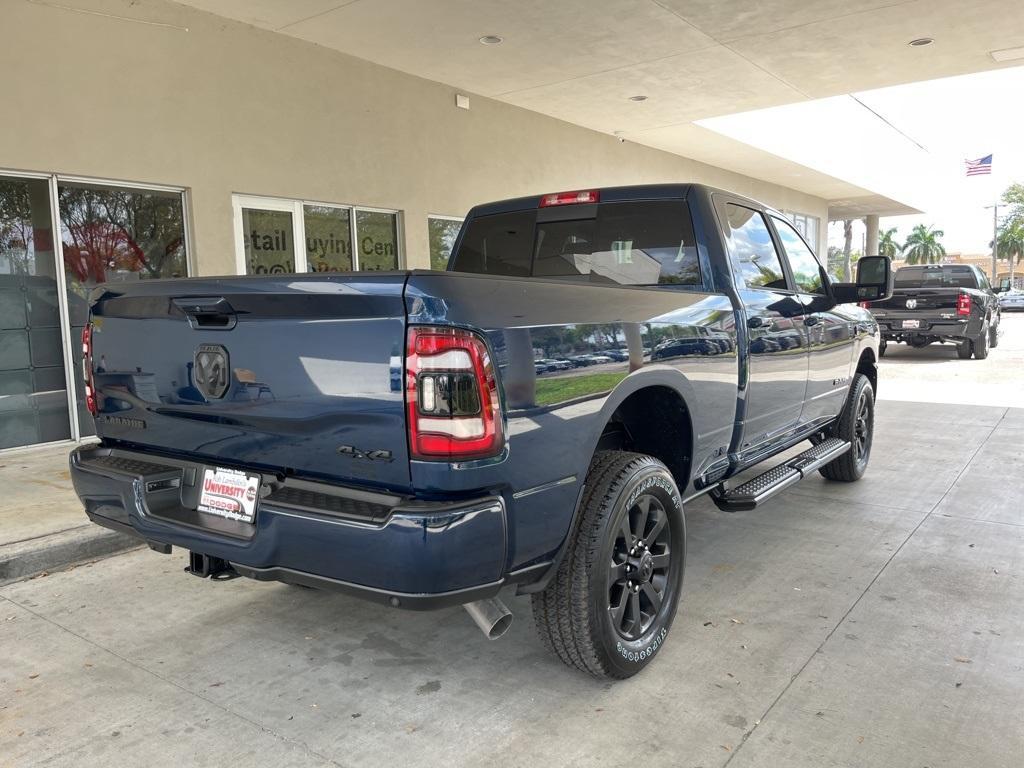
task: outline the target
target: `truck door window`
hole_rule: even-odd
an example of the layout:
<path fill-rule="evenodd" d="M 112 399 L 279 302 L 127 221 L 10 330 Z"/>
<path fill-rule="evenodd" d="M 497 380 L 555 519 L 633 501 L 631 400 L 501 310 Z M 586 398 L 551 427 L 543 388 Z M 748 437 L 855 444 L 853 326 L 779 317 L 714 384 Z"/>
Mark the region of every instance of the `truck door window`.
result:
<path fill-rule="evenodd" d="M 726 235 L 739 272 L 739 276 L 748 288 L 765 288 L 783 290 L 788 288 L 781 262 L 762 214 L 752 209 L 730 203 L 726 203 Z"/>
<path fill-rule="evenodd" d="M 773 216 L 773 222 L 782 244 L 792 272 L 797 289 L 803 293 L 824 295 L 825 291 L 823 284 L 821 267 L 813 253 L 793 227 L 783 219 Z"/>

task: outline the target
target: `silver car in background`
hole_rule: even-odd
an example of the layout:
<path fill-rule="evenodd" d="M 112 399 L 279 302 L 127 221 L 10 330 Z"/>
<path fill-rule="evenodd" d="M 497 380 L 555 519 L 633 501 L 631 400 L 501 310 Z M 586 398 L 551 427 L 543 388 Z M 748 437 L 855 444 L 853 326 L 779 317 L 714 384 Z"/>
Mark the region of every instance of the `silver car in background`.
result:
<path fill-rule="evenodd" d="M 1001 310 L 1024 310 L 1024 290 L 1018 289 L 1013 289 L 999 295 L 999 302 Z"/>

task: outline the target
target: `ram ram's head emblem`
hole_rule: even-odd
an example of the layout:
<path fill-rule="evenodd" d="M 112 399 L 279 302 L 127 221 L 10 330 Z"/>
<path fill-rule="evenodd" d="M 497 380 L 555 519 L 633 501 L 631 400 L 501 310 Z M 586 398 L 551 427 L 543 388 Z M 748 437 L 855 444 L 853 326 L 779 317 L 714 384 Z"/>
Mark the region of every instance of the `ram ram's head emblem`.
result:
<path fill-rule="evenodd" d="M 196 349 L 194 360 L 194 367 L 195 385 L 204 396 L 211 399 L 219 399 L 225 395 L 229 387 L 230 375 L 229 360 L 227 350 L 219 345 L 203 344 Z"/>

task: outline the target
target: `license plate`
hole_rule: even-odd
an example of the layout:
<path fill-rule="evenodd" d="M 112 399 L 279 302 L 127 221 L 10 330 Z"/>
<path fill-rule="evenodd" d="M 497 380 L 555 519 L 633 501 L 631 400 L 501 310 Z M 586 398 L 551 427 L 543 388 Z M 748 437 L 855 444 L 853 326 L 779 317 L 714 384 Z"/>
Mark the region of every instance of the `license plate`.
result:
<path fill-rule="evenodd" d="M 259 495 L 260 476 L 250 475 L 243 472 L 224 468 L 205 468 L 198 507 L 198 511 L 244 522 L 252 523 L 255 517 L 256 505 Z"/>
<path fill-rule="evenodd" d="M 913 320 L 902 320 L 902 328 L 907 329 L 918 329 L 920 326 L 920 321 L 915 319 Z"/>

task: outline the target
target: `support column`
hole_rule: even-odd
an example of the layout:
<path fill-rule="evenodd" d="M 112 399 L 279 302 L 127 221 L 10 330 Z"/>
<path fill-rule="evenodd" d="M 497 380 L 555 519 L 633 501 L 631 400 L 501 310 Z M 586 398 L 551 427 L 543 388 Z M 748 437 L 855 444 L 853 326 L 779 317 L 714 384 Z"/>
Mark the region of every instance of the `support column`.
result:
<path fill-rule="evenodd" d="M 866 236 L 866 253 L 862 255 L 878 255 L 879 243 L 879 216 L 875 214 L 865 216 Z"/>

